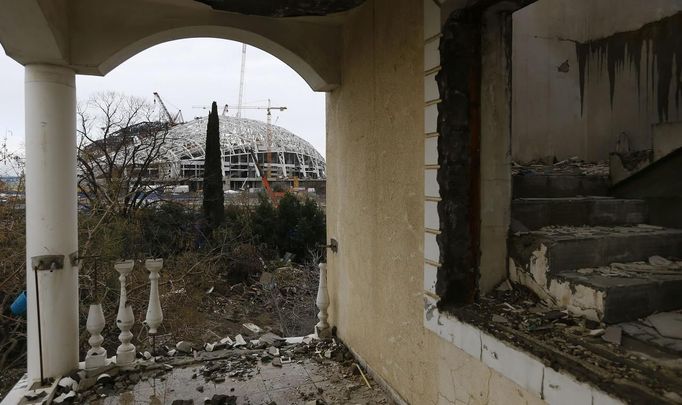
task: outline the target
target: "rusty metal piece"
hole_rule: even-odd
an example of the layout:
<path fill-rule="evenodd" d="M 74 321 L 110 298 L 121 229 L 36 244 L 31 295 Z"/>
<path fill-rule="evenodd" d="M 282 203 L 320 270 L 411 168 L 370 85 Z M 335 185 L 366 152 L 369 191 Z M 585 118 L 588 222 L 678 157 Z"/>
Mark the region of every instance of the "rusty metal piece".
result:
<path fill-rule="evenodd" d="M 338 253 L 338 242 L 336 239 L 332 238 L 329 244 L 320 246 L 322 248 L 329 249 L 334 253 Z"/>

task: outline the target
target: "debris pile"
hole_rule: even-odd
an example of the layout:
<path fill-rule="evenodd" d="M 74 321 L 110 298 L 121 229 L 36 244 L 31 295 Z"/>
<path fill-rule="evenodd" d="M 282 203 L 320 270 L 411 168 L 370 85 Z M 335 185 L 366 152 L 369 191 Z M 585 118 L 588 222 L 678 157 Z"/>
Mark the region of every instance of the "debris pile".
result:
<path fill-rule="evenodd" d="M 604 266 L 593 268 L 578 269 L 577 272 L 581 274 L 596 274 L 606 277 L 633 278 L 642 278 L 648 275 L 682 275 L 682 261 L 676 260 L 671 260 L 658 256 L 651 256 L 646 263 L 642 261 L 637 262 L 619 263 L 613 263 L 608 266 Z"/>
<path fill-rule="evenodd" d="M 547 159 L 547 162 L 543 161 L 535 161 L 524 163 L 512 162 L 512 175 L 573 175 L 596 176 L 609 176 L 610 170 L 609 163 L 605 161 L 591 162 L 587 162 L 575 157 L 559 161 L 552 157 Z"/>
<path fill-rule="evenodd" d="M 640 394 L 652 399 L 651 395 L 668 398 L 675 395 L 682 397 L 682 367 L 679 362 L 682 345 L 682 340 L 672 331 L 682 327 L 682 312 L 656 314 L 639 321 L 615 325 L 610 325 L 571 315 L 565 310 L 558 310 L 541 301 L 531 292 L 524 287 L 505 282 L 499 288 L 470 306 L 452 310 L 460 320 L 474 325 L 488 333 L 544 360 L 556 370 L 565 369 L 599 386 L 609 387 L 612 392 L 628 393 L 634 398 Z M 636 391 L 630 392 L 632 386 L 640 387 Z"/>
<path fill-rule="evenodd" d="M 370 380 L 346 346 L 336 339 L 319 340 L 312 335 L 303 337 L 283 338 L 273 333 L 264 331 L 256 325 L 250 324 L 251 328 L 262 331 L 258 338 L 248 340 L 239 335 L 201 344 L 185 341 L 178 341 L 173 348 L 164 345 L 146 361 L 142 354 L 133 370 L 120 370 L 113 365 L 94 374 L 81 370 L 61 380 L 57 394 L 60 403 L 80 403 L 108 397 L 115 397 L 125 391 L 133 389 L 136 384 L 153 379 L 164 381 L 172 373 L 182 370 L 190 374 L 189 381 L 196 381 L 196 395 L 202 396 L 208 387 L 231 382 L 248 381 L 261 374 L 263 368 L 284 369 L 288 367 L 315 364 L 323 370 L 330 366 L 336 374 L 334 386 L 315 390 L 298 392 L 302 403 L 325 404 L 321 394 L 329 395 L 342 401 L 364 391 L 377 398 L 377 403 L 388 403 L 381 390 L 374 390 Z M 236 404 L 238 392 L 230 392 L 226 395 L 205 396 L 205 404 Z M 189 399 L 174 399 L 174 404 L 196 403 Z M 343 379 L 354 379 L 351 384 Z"/>

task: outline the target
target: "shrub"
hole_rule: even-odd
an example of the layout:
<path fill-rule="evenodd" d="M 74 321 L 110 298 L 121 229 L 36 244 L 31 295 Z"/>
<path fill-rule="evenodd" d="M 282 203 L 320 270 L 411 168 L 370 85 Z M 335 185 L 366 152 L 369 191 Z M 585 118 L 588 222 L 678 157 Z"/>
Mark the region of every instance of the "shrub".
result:
<path fill-rule="evenodd" d="M 324 211 L 320 208 L 314 200 L 307 198 L 302 201 L 293 194 L 287 193 L 280 200 L 276 209 L 266 196 L 261 196 L 259 203 L 253 213 L 253 232 L 257 241 L 277 250 L 281 256 L 288 252 L 296 255 L 298 261 L 304 261 L 310 252 L 318 249 L 326 241 L 326 227 Z"/>

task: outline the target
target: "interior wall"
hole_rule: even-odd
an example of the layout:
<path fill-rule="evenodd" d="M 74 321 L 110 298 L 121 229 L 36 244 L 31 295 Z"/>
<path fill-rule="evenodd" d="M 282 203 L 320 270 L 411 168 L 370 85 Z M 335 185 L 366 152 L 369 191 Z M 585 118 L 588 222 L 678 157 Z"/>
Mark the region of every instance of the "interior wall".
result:
<path fill-rule="evenodd" d="M 617 33 L 641 29 L 644 24 L 662 19 L 682 11 L 682 3 L 674 0 L 656 0 L 644 2 L 636 0 L 542 0 L 514 14 L 512 70 L 513 84 L 512 155 L 515 160 L 524 162 L 537 159 L 564 159 L 575 156 L 588 160 L 606 160 L 615 147 L 619 134 L 627 133 L 633 150 L 651 148 L 651 125 L 660 122 L 655 89 L 646 66 L 654 66 L 650 55 L 647 63 L 646 45 L 642 50 L 642 68 L 638 73 L 628 57 L 616 67 L 613 84 L 613 103 L 611 99 L 611 87 L 606 52 L 614 51 L 607 46 L 601 52 L 588 52 L 583 92 L 576 44 L 605 38 Z M 672 100 L 669 121 L 680 120 L 680 114 Z M 674 99 L 675 84 L 671 84 L 670 99 Z"/>
<path fill-rule="evenodd" d="M 539 399 L 424 327 L 424 116 L 424 72 L 423 3 L 412 0 L 371 0 L 351 14 L 343 29 L 342 85 L 327 96 L 328 237 L 338 239 L 339 253 L 327 252 L 330 301 L 330 323 L 337 328 L 338 335 L 347 344 L 405 400 L 413 404 L 460 403 L 542 403 Z"/>

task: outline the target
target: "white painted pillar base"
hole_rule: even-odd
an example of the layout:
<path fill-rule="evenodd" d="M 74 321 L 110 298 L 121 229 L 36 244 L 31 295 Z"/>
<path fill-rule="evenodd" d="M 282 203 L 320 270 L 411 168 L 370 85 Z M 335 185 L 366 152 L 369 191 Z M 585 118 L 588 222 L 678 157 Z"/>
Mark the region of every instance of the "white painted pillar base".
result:
<path fill-rule="evenodd" d="M 318 292 L 316 302 L 318 309 L 319 309 L 318 316 L 319 321 L 315 327 L 315 333 L 318 338 L 326 338 L 331 337 L 331 332 L 330 327 L 327 321 L 328 317 L 328 309 L 330 302 L 327 286 L 327 274 L 326 263 L 320 263 L 319 268 L 320 270 Z"/>
<path fill-rule="evenodd" d="M 115 263 L 114 267 L 119 274 L 120 288 L 120 299 L 116 323 L 118 328 L 121 332 L 119 335 L 120 344 L 117 349 L 116 362 L 119 366 L 124 366 L 131 365 L 135 360 L 136 351 L 135 346 L 131 343 L 133 336 L 131 332 L 135 320 L 133 310 L 131 304 L 127 301 L 126 278 L 132 271 L 134 266 L 134 260 L 123 260 Z"/>
<path fill-rule="evenodd" d="M 163 320 L 163 315 L 160 301 L 158 281 L 160 277 L 159 273 L 163 266 L 163 259 L 147 259 L 145 262 L 145 268 L 149 271 L 150 287 L 150 293 L 148 307 L 146 315 L 145 324 L 148 326 L 150 335 L 157 335 L 157 330 Z"/>
<path fill-rule="evenodd" d="M 79 292 L 78 285 L 78 268 L 69 261 L 69 256 L 78 250 L 77 229 L 76 129 L 76 103 L 75 72 L 67 68 L 50 65 L 35 64 L 25 66 L 26 226 L 28 319 L 27 332 L 27 370 L 29 382 L 39 380 L 42 372 L 44 377 L 56 377 L 78 367 L 78 346 L 79 336 L 78 313 Z M 35 272 L 32 267 L 32 257 L 47 255 L 64 256 L 64 261 L 62 269 L 38 271 L 38 289 L 36 289 Z M 37 306 L 38 298 L 40 309 L 40 340 L 39 335 Z"/>
<path fill-rule="evenodd" d="M 89 313 L 86 325 L 88 331 L 91 335 L 89 342 L 91 349 L 87 352 L 85 360 L 85 366 L 86 370 L 92 370 L 106 366 L 107 352 L 102 346 L 104 339 L 101 333 L 105 326 L 105 319 L 101 304 L 90 304 Z"/>

